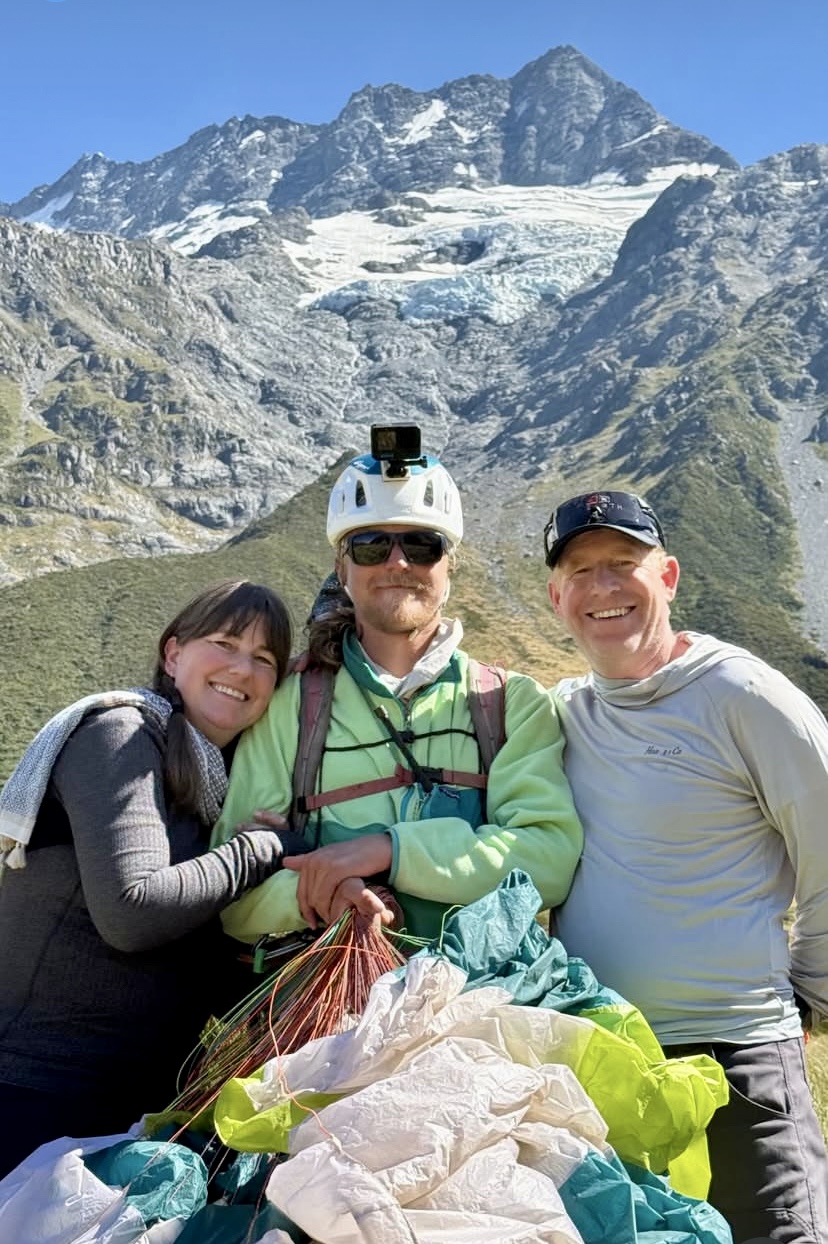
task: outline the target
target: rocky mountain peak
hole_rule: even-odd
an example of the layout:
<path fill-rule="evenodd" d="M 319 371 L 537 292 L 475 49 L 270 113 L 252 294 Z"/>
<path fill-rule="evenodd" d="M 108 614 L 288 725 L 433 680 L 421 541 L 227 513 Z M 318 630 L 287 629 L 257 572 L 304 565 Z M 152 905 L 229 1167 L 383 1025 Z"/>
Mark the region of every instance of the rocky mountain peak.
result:
<path fill-rule="evenodd" d="M 6 210 L 14 217 L 82 231 L 102 230 L 130 237 L 151 233 L 174 240 L 179 226 L 205 211 L 220 211 L 240 226 L 267 212 L 282 212 L 300 207 L 316 217 L 381 207 L 412 191 L 501 185 L 579 185 L 597 177 L 612 177 L 629 184 L 644 181 L 652 169 L 681 162 L 735 167 L 735 160 L 709 141 L 671 125 L 633 91 L 615 81 L 573 47 L 553 48 L 507 80 L 485 75 L 469 75 L 428 91 L 415 91 L 398 84 L 366 85 L 351 96 L 337 117 L 324 126 L 307 125 L 276 116 L 236 118 L 200 129 L 179 147 L 142 163 L 117 163 L 100 156 L 85 157 L 53 185 L 42 186 Z"/>
<path fill-rule="evenodd" d="M 117 163 L 99 154 L 83 157 L 55 183 L 40 187 L 8 209 L 8 214 L 20 219 L 78 231 L 103 231 L 134 238 L 176 224 L 207 203 L 223 205 L 250 201 L 263 205 L 275 183 L 303 145 L 312 139 L 319 127 L 296 122 L 277 116 L 258 118 L 250 115 L 201 128 L 179 147 L 146 161 Z"/>
<path fill-rule="evenodd" d="M 681 129 L 570 46 L 550 50 L 509 78 L 472 74 L 421 92 L 398 84 L 366 85 L 324 126 L 249 115 L 206 126 L 174 150 L 140 163 L 117 163 L 94 154 L 8 210 L 25 221 L 0 220 L 0 581 L 106 558 L 210 547 L 294 496 L 348 449 L 365 442 L 370 421 L 419 422 L 428 444 L 482 485 L 467 493 L 470 539 L 502 577 L 535 547 L 552 492 L 614 480 L 646 489 L 692 540 L 700 530 L 718 555 L 734 522 L 713 516 L 717 480 L 757 542 L 751 578 L 781 610 L 780 634 L 796 611 L 784 482 L 801 470 L 809 491 L 795 520 L 824 540 L 817 481 L 827 436 L 825 336 L 828 150 L 802 146 L 745 170 L 710 140 Z M 777 429 L 788 448 L 777 458 Z"/>
<path fill-rule="evenodd" d="M 33 221 L 60 225 L 68 207 L 72 203 L 72 219 L 80 222 L 89 218 L 89 210 L 93 211 L 107 176 L 119 166 L 100 153 L 86 153 L 54 183 L 38 187 L 11 208 L 8 214 Z M 75 227 L 83 228 L 79 222 Z"/>
<path fill-rule="evenodd" d="M 785 152 L 775 154 L 760 161 L 754 167 L 757 177 L 761 177 L 769 171 L 782 181 L 798 182 L 815 186 L 828 180 L 828 144 L 801 144 Z"/>
<path fill-rule="evenodd" d="M 579 184 L 597 176 L 613 175 L 632 183 L 643 181 L 652 168 L 679 162 L 709 164 L 727 168 L 739 167 L 732 157 L 705 138 L 674 126 L 633 90 L 611 77 L 570 45 L 551 50 L 522 69 L 511 79 L 510 137 L 509 158 L 503 172 L 504 179 L 520 184 Z"/>

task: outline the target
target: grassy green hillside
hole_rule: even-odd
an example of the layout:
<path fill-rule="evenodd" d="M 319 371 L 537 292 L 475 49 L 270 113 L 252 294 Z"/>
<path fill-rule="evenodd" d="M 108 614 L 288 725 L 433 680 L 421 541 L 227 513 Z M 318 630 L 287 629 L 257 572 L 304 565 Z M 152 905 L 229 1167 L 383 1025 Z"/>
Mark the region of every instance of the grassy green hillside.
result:
<path fill-rule="evenodd" d="M 151 669 L 156 638 L 175 610 L 201 586 L 224 577 L 247 577 L 270 583 L 283 593 L 295 618 L 297 651 L 302 647 L 302 626 L 320 581 L 330 570 L 331 554 L 323 533 L 326 501 L 334 469 L 270 516 L 213 552 L 145 559 L 123 559 L 37 577 L 0 590 L 4 711 L 0 719 L 0 780 L 5 778 L 33 733 L 57 708 L 92 690 L 144 681 Z M 730 488 L 713 488 L 700 463 L 687 463 L 679 474 L 667 473 L 649 492 L 669 531 L 668 544 L 680 553 L 683 574 L 675 614 L 676 624 L 713 632 L 752 649 L 788 674 L 826 710 L 828 706 L 828 659 L 800 633 L 800 607 L 793 588 L 798 568 L 794 529 L 779 505 L 760 497 L 767 522 L 757 531 L 756 509 L 745 501 L 745 486 L 759 487 L 757 476 L 748 472 Z M 581 659 L 553 615 L 546 596 L 546 574 L 538 547 L 527 547 L 526 537 L 511 535 L 486 557 L 465 545 L 453 585 L 451 608 L 464 621 L 467 647 L 480 657 L 530 672 L 547 684 L 583 668 Z M 518 509 L 548 504 L 548 497 L 579 490 L 575 478 L 563 488 L 537 483 L 520 499 L 504 502 L 505 531 L 520 532 Z M 595 461 L 583 464 L 584 479 L 596 473 Z"/>
<path fill-rule="evenodd" d="M 828 1139 L 828 1036 L 822 1036 L 809 1042 L 807 1046 L 807 1061 L 809 1074 L 817 1112 L 824 1136 Z"/>
<path fill-rule="evenodd" d="M 275 586 L 289 603 L 296 627 L 295 650 L 302 648 L 302 626 L 319 584 L 331 567 L 331 552 L 324 535 L 324 516 L 329 483 L 327 476 L 266 520 L 216 551 L 202 554 L 111 561 L 68 572 L 49 574 L 0 590 L 0 629 L 3 635 L 4 712 L 0 718 L 0 780 L 5 779 L 31 736 L 56 709 L 93 690 L 143 682 L 153 665 L 156 638 L 180 605 L 205 584 L 226 577 L 251 578 Z M 496 586 L 475 550 L 467 550 L 456 573 L 451 606 L 466 624 L 467 646 L 481 658 L 527 669 L 547 683 L 583 668 L 548 607 L 542 563 L 534 561 L 535 578 L 517 609 L 507 586 Z"/>

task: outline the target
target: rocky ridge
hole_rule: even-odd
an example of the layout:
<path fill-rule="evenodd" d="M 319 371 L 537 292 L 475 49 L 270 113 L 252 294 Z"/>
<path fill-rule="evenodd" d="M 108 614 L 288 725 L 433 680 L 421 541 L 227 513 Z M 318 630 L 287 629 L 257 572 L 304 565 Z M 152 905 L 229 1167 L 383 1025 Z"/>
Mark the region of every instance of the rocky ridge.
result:
<path fill-rule="evenodd" d="M 135 238 L 179 223 L 195 210 L 217 204 L 241 217 L 302 207 L 313 217 L 389 205 L 407 191 L 493 185 L 579 185 L 605 173 L 630 184 L 643 182 L 651 168 L 673 164 L 706 163 L 735 168 L 734 158 L 708 140 L 674 126 L 631 89 L 614 80 L 572 47 L 552 49 L 507 80 L 477 74 L 424 93 L 396 85 L 367 86 L 353 94 L 336 119 L 323 126 L 306 125 L 276 117 L 247 117 L 204 128 L 175 150 L 141 163 L 115 163 L 98 154 L 85 156 L 55 183 L 40 187 L 2 210 L 12 217 L 75 230 L 104 231 Z"/>
<path fill-rule="evenodd" d="M 744 169 L 709 141 L 680 130 L 573 50 L 556 48 L 508 80 L 470 77 L 425 94 L 397 86 L 365 87 L 326 127 L 251 118 L 202 131 L 176 151 L 141 165 L 116 165 L 94 156 L 11 208 L 0 224 L 0 575 L 4 580 L 109 556 L 207 547 L 273 509 L 365 438 L 370 421 L 415 420 L 463 481 L 471 536 L 505 584 L 529 549 L 536 556 L 542 524 L 559 493 L 612 481 L 646 490 L 664 512 L 696 576 L 687 605 L 705 614 L 705 573 L 719 592 L 736 560 L 765 596 L 765 620 L 798 626 L 799 591 L 806 604 L 800 625 L 828 650 L 828 584 L 820 563 L 801 576 L 802 554 L 816 554 L 828 517 L 822 480 L 828 439 L 825 347 L 828 148 L 804 146 Z M 531 219 L 504 205 L 512 187 L 538 207 Z M 742 584 L 734 591 L 733 616 L 749 604 Z"/>

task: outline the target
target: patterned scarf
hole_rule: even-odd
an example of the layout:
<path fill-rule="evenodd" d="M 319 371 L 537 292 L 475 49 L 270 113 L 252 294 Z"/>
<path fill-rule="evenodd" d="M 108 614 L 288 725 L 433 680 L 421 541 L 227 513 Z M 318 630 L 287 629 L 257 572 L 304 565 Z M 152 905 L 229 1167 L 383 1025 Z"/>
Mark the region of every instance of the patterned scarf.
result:
<path fill-rule="evenodd" d="M 98 709 L 125 706 L 137 707 L 164 734 L 172 711 L 170 702 L 147 687 L 92 694 L 74 703 L 59 712 L 44 725 L 30 744 L 0 793 L 0 878 L 5 868 L 16 869 L 25 867 L 25 848 L 30 839 L 53 767 L 62 748 L 74 730 L 89 713 Z M 199 817 L 210 827 L 217 820 L 228 785 L 222 751 L 187 721 L 188 731 L 199 773 Z"/>

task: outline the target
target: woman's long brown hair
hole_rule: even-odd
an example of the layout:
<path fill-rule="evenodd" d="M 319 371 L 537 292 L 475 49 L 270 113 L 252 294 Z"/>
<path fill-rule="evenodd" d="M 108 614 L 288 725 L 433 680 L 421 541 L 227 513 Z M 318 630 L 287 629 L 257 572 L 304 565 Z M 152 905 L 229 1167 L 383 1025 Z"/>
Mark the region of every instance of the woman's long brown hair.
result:
<path fill-rule="evenodd" d="M 168 723 L 165 776 L 168 798 L 182 811 L 195 812 L 198 806 L 198 771 L 187 729 L 184 704 L 172 678 L 165 670 L 165 648 L 170 638 L 175 637 L 179 644 L 219 632 L 238 637 L 251 624 L 261 621 L 265 635 L 265 643 L 276 658 L 276 686 L 282 681 L 286 672 L 292 644 L 292 626 L 287 608 L 277 594 L 265 586 L 248 581 L 225 580 L 204 590 L 188 603 L 167 626 L 159 638 L 156 665 L 150 686 L 169 701 L 173 710 Z"/>

